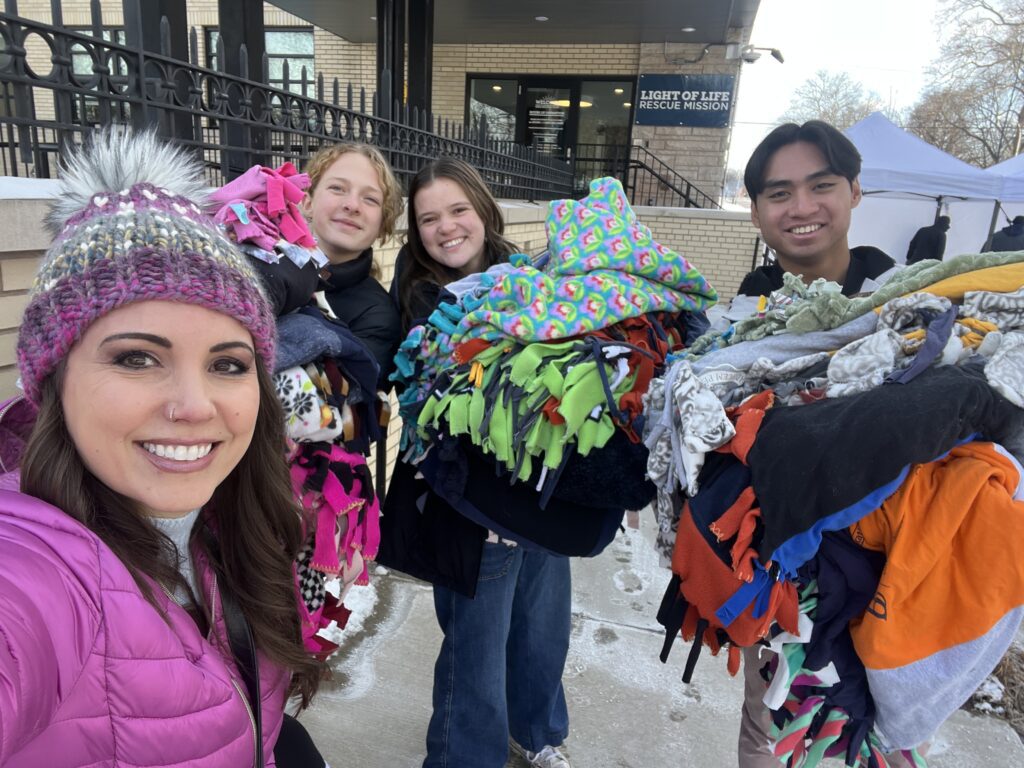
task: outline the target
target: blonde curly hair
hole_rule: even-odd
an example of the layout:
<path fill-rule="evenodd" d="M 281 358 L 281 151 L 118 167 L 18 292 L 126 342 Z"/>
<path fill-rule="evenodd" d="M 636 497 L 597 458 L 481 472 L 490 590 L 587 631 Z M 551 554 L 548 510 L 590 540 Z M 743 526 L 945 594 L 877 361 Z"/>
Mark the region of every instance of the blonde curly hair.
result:
<path fill-rule="evenodd" d="M 382 216 L 379 240 L 383 242 L 394 235 L 396 223 L 404 208 L 402 189 L 389 164 L 380 151 L 369 144 L 346 142 L 322 146 L 311 156 L 306 165 L 305 171 L 310 177 L 310 186 L 306 193 L 312 196 L 324 174 L 339 158 L 348 153 L 354 152 L 366 157 L 377 172 L 383 195 L 382 206 Z"/>

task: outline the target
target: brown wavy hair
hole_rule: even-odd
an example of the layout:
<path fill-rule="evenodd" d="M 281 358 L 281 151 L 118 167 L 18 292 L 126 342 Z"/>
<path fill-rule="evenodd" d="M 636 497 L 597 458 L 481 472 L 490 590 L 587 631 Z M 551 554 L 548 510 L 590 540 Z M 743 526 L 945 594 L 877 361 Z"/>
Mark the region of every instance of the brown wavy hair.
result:
<path fill-rule="evenodd" d="M 240 461 L 217 489 L 201 515 L 218 542 L 221 557 L 215 558 L 204 543 L 203 524 L 195 525 L 192 542 L 205 552 L 223 587 L 231 591 L 250 626 L 258 649 L 271 661 L 291 672 L 291 693 L 300 696 L 302 708 L 309 705 L 325 669 L 303 646 L 292 565 L 304 540 L 302 513 L 293 496 L 285 454 L 284 416 L 269 374 L 261 360 L 256 362 L 260 400 L 252 442 Z M 41 384 L 39 413 L 21 463 L 21 490 L 55 506 L 93 531 L 124 563 L 148 601 L 157 606 L 150 579 L 173 591 L 178 588 L 190 589 L 167 552 L 174 552 L 172 541 L 148 521 L 135 503 L 104 485 L 85 467 L 68 431 L 60 398 L 64 364 Z"/>
<path fill-rule="evenodd" d="M 473 166 L 460 159 L 452 157 L 441 157 L 424 166 L 411 180 L 408 192 L 406 245 L 410 260 L 405 264 L 399 280 L 399 299 L 401 307 L 403 328 L 412 323 L 411 311 L 418 286 L 423 283 L 432 283 L 441 286 L 460 278 L 461 274 L 435 261 L 426 251 L 418 230 L 415 199 L 418 192 L 439 179 L 447 179 L 459 185 L 484 225 L 484 269 L 499 263 L 519 249 L 504 236 L 504 221 L 500 208 L 480 174 Z"/>

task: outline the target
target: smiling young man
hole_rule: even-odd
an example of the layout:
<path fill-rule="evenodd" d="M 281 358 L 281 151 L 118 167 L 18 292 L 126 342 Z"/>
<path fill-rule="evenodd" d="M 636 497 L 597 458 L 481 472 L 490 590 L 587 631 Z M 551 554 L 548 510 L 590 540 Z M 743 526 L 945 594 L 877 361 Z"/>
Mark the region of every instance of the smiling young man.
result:
<path fill-rule="evenodd" d="M 775 128 L 754 151 L 746 167 L 744 181 L 752 202 L 750 218 L 776 256 L 775 262 L 747 273 L 726 319 L 735 320 L 753 310 L 749 297 L 765 296 L 782 287 L 784 272 L 800 275 L 807 285 L 819 277 L 839 283 L 845 296 L 876 290 L 896 269 L 894 261 L 880 250 L 869 246 L 849 248 L 848 235 L 852 211 L 862 199 L 858 178 L 862 160 L 855 146 L 839 130 L 823 121 L 809 121 L 802 125 L 786 124 Z M 770 715 L 762 701 L 767 686 L 759 673 L 765 662 L 755 647 L 744 650 L 745 691 L 738 743 L 738 768 L 777 768 L 780 763 L 769 747 Z"/>
<path fill-rule="evenodd" d="M 892 259 L 877 248 L 866 246 L 851 249 L 848 244 L 848 233 L 852 211 L 861 201 L 860 176 L 861 159 L 856 147 L 836 128 L 822 121 L 813 120 L 800 125 L 789 123 L 775 128 L 754 151 L 745 169 L 744 182 L 751 200 L 751 218 L 765 242 L 775 252 L 776 262 L 749 272 L 741 284 L 737 294 L 745 296 L 767 295 L 782 287 L 784 272 L 800 275 L 806 284 L 821 277 L 839 283 L 845 296 L 873 290 L 881 284 L 895 265 Z"/>

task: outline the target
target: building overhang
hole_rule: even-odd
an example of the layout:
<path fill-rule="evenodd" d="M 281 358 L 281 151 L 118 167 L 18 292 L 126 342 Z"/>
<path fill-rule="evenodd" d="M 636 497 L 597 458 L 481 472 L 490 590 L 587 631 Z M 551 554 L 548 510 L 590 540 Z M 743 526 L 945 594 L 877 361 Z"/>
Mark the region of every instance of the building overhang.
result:
<path fill-rule="evenodd" d="M 575 44 L 698 43 L 702 45 L 727 42 L 730 28 L 752 26 L 760 0 L 434 0 L 435 14 L 433 44 Z M 377 38 L 377 0 L 274 0 L 274 5 L 338 36 L 355 43 L 374 43 Z"/>

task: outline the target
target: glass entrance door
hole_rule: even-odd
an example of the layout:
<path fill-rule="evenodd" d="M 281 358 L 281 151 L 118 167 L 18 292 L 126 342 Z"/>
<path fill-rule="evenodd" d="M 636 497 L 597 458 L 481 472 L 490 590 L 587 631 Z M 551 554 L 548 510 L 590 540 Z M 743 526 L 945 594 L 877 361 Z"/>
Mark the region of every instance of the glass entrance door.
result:
<path fill-rule="evenodd" d="M 517 123 L 520 129 L 519 142 L 536 148 L 541 153 L 569 161 L 576 141 L 579 107 L 579 85 L 573 81 L 535 78 L 520 79 L 518 106 L 519 116 Z"/>
<path fill-rule="evenodd" d="M 486 117 L 489 136 L 535 147 L 545 154 L 573 163 L 576 193 L 585 194 L 590 180 L 602 176 L 616 176 L 626 182 L 630 151 L 634 81 L 626 77 L 506 75 L 467 75 L 467 122 L 474 125 Z"/>

